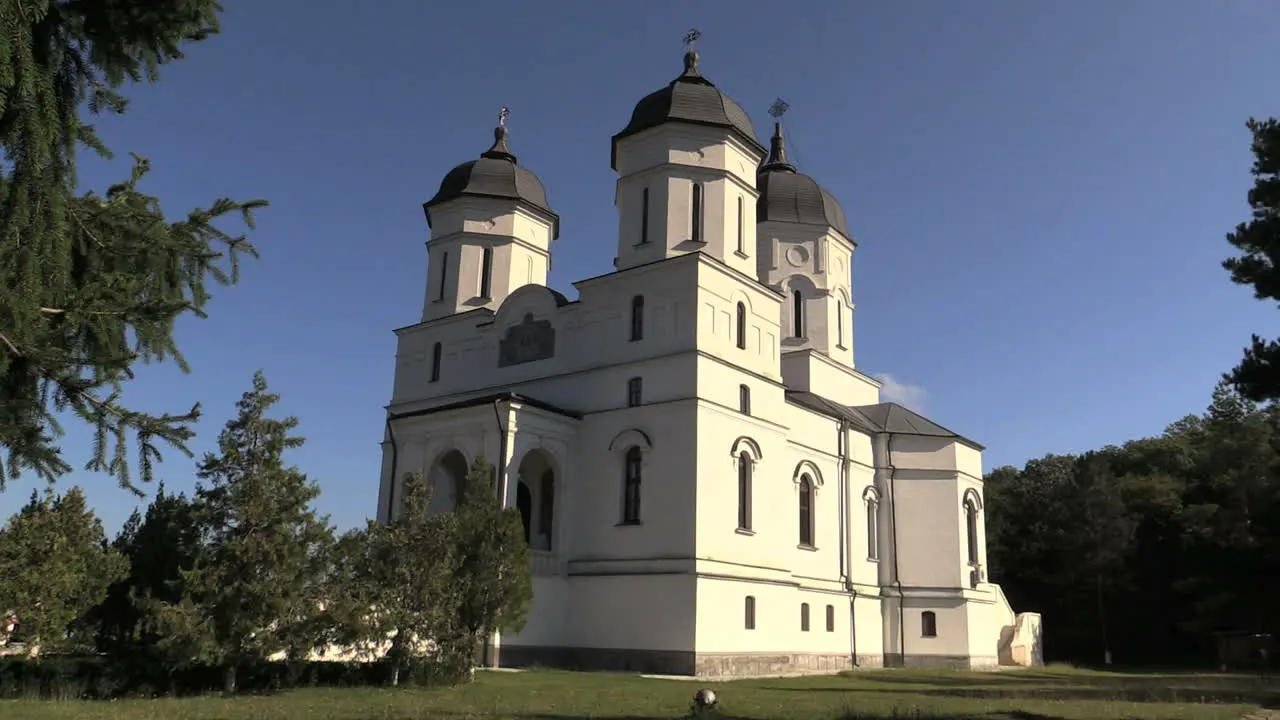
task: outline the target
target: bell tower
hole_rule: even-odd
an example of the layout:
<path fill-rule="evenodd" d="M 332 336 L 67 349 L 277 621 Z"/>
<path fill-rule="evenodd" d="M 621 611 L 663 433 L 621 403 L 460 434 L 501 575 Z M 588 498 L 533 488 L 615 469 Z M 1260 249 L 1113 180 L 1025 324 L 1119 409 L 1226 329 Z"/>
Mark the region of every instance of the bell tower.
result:
<path fill-rule="evenodd" d="M 492 146 L 477 159 L 458 165 L 445 176 L 436 195 L 423 206 L 431 233 L 428 245 L 428 276 L 423 321 L 484 307 L 495 311 L 510 293 L 526 284 L 545 285 L 550 267 L 550 244 L 558 237 L 559 217 L 549 206 L 544 186 L 534 173 L 519 165 L 509 146 L 508 109 L 504 107 L 499 113 Z"/>
<path fill-rule="evenodd" d="M 612 167 L 618 174 L 615 198 L 619 222 L 616 268 L 620 270 L 691 252 L 704 252 L 747 274 L 753 273 L 756 230 L 750 211 L 757 198 L 756 170 L 765 152 L 745 111 L 701 74 L 695 43 L 701 34 L 696 29 L 687 34 L 683 72 L 666 86 L 643 98 L 635 107 L 629 124 L 612 139 Z"/>

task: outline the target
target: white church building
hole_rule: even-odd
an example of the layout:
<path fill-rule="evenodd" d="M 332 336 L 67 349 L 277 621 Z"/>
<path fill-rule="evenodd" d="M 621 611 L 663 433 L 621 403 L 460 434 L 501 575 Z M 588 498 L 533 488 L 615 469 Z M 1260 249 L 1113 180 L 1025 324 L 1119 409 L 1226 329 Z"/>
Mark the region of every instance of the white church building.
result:
<path fill-rule="evenodd" d="M 880 402 L 880 383 L 855 369 L 851 265 L 856 243 L 837 199 L 788 161 L 780 124 L 765 148 L 743 109 L 702 75 L 692 50 L 679 77 L 639 101 L 628 124 L 612 138 L 612 165 L 617 174 L 617 254 L 612 271 L 574 283 L 576 300 L 546 286 L 559 220 L 538 177 L 517 162 L 501 121 L 492 148 L 449 171 L 425 208 L 429 229 L 426 294 L 420 322 L 398 329 L 395 380 L 386 423 L 378 515 L 384 522 L 397 509 L 405 473 L 423 471 L 435 488 L 433 506 L 447 511 L 471 461 L 480 453 L 497 466 L 499 496 L 523 516 L 533 558 L 534 601 L 524 630 L 495 639 L 489 662 L 506 667 L 537 665 L 697 676 L 773 675 L 901 665 L 975 668 L 1039 662 L 1039 616 L 1015 613 L 986 573 L 981 445 L 896 404 Z"/>

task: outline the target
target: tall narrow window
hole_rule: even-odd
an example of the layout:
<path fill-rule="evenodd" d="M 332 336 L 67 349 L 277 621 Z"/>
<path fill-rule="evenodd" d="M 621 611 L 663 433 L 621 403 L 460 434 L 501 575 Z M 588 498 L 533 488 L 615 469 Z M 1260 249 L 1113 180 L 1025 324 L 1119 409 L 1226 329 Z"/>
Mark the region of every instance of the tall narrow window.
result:
<path fill-rule="evenodd" d="M 629 378 L 627 385 L 627 407 L 637 407 L 642 404 L 642 378 L 639 377 Z"/>
<path fill-rule="evenodd" d="M 826 632 L 835 632 L 835 609 L 833 605 L 826 605 Z"/>
<path fill-rule="evenodd" d="M 641 222 L 639 243 L 643 244 L 649 242 L 649 223 L 650 201 L 650 191 L 647 187 L 642 190 Z"/>
<path fill-rule="evenodd" d="M 868 559 L 873 560 L 878 560 L 878 504 L 874 498 L 869 498 L 866 504 L 867 541 L 868 553 Z"/>
<path fill-rule="evenodd" d="M 487 298 L 491 297 L 492 272 L 493 256 L 493 249 L 487 247 L 483 249 L 480 279 L 480 297 Z"/>
<path fill-rule="evenodd" d="M 937 627 L 936 614 L 932 611 L 923 611 L 921 614 L 921 633 L 922 637 L 937 637 Z"/>
<path fill-rule="evenodd" d="M 742 254 L 745 254 L 745 229 L 744 200 L 740 195 L 737 199 L 737 251 Z"/>
<path fill-rule="evenodd" d="M 442 344 L 438 342 L 433 345 L 432 352 L 430 378 L 430 382 L 438 382 L 441 374 L 442 352 Z"/>
<path fill-rule="evenodd" d="M 748 630 L 754 630 L 756 627 L 756 600 L 754 596 L 746 596 L 744 604 L 744 627 Z"/>
<path fill-rule="evenodd" d="M 809 603 L 801 603 L 801 631 L 806 632 L 810 631 L 810 620 Z"/>
<path fill-rule="evenodd" d="M 751 530 L 751 507 L 753 460 L 749 453 L 743 451 L 738 457 L 738 528 L 744 530 Z"/>
<path fill-rule="evenodd" d="M 441 267 L 439 275 L 439 283 L 437 300 L 443 300 L 445 296 L 448 264 L 448 252 L 446 251 L 441 253 Z"/>
<path fill-rule="evenodd" d="M 814 547 L 813 483 L 809 475 L 805 474 L 801 476 L 800 480 L 798 510 L 799 516 L 799 543 L 806 547 Z"/>
<path fill-rule="evenodd" d="M 638 524 L 640 520 L 641 482 L 642 478 L 641 473 L 641 451 L 639 447 L 632 447 L 626 452 L 625 460 L 623 514 L 622 523 L 627 524 Z"/>
<path fill-rule="evenodd" d="M 751 396 L 749 386 L 744 384 L 739 386 L 739 409 L 742 414 L 751 415 Z"/>
<path fill-rule="evenodd" d="M 638 341 L 643 339 L 644 327 L 644 296 L 637 295 L 632 298 L 630 321 L 630 341 Z"/>
<path fill-rule="evenodd" d="M 804 318 L 804 301 L 800 290 L 794 290 L 792 294 L 793 328 L 793 337 L 800 338 L 805 337 Z"/>
<path fill-rule="evenodd" d="M 972 565 L 979 565 L 978 538 L 978 511 L 975 503 L 970 499 L 966 499 L 964 506 L 966 521 L 967 549 L 968 563 Z"/>
<path fill-rule="evenodd" d="M 842 300 L 837 299 L 837 346 L 843 348 L 844 346 L 844 335 L 845 313 L 844 305 Z"/>
<path fill-rule="evenodd" d="M 690 239 L 694 242 L 703 242 L 703 186 L 698 183 L 694 183 L 692 188 L 691 207 L 691 234 Z"/>
<path fill-rule="evenodd" d="M 736 307 L 736 344 L 739 349 L 746 349 L 746 343 L 747 315 L 745 304 L 739 301 Z"/>

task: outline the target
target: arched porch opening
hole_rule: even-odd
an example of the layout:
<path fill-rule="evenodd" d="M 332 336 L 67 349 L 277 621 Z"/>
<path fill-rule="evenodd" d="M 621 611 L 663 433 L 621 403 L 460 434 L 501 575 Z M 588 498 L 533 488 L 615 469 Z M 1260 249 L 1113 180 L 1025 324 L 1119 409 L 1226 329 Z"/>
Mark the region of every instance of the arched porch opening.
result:
<path fill-rule="evenodd" d="M 466 477 L 469 471 L 469 465 L 464 455 L 458 449 L 452 449 L 440 455 L 429 471 L 428 479 L 433 492 L 430 507 L 431 511 L 450 512 L 456 509 Z"/>
<path fill-rule="evenodd" d="M 535 449 L 528 452 L 522 459 L 518 468 L 518 478 L 516 503 L 525 526 L 525 535 L 532 549 L 548 551 L 553 550 L 555 533 L 555 502 L 557 475 L 553 458 L 545 449 Z"/>

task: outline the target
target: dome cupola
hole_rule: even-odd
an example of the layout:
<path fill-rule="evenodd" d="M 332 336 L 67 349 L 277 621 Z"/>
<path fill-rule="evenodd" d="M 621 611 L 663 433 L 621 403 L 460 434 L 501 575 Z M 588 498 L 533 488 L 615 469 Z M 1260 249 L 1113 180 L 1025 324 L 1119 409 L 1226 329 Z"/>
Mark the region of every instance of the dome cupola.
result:
<path fill-rule="evenodd" d="M 781 123 L 777 121 L 771 141 L 769 156 L 758 170 L 757 185 L 759 196 L 757 203 L 757 222 L 769 221 L 829 226 L 851 240 L 845 213 L 836 199 L 809 176 L 799 173 L 787 158 Z"/>
<path fill-rule="evenodd" d="M 429 228 L 432 222 L 431 211 L 434 206 L 463 197 L 477 197 L 507 199 L 521 201 L 552 220 L 554 236 L 558 236 L 559 218 L 549 205 L 544 185 L 532 171 L 519 165 L 508 144 L 509 131 L 505 126 L 507 112 L 505 107 L 499 115 L 499 124 L 494 130 L 494 144 L 478 158 L 456 166 L 445 175 L 436 194 L 423 205 Z"/>
<path fill-rule="evenodd" d="M 751 119 L 742 107 L 703 76 L 698 68 L 699 56 L 692 46 L 698 32 L 692 30 L 685 40 L 691 46 L 684 56 L 684 71 L 666 86 L 646 96 L 637 103 L 627 126 L 613 137 L 611 162 L 613 169 L 617 170 L 617 147 L 620 140 L 667 123 L 681 123 L 726 128 L 744 142 L 763 153 L 764 148 L 757 139 Z"/>

